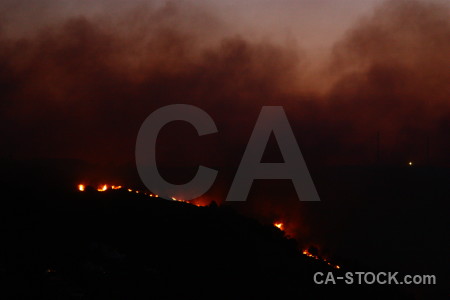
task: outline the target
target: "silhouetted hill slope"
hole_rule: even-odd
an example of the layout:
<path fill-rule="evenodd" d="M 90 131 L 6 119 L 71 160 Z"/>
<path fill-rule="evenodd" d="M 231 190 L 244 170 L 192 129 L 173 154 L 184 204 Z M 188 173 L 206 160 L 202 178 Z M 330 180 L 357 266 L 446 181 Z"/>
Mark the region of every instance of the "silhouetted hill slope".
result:
<path fill-rule="evenodd" d="M 330 299 L 343 297 L 347 299 L 407 299 L 395 286 L 376 286 L 314 285 L 313 274 L 318 271 L 339 273 L 343 271 L 333 269 L 322 262 L 303 256 L 297 248 L 295 241 L 284 236 L 283 232 L 270 225 L 263 225 L 252 219 L 241 216 L 229 208 L 215 206 L 199 207 L 185 203 L 147 197 L 121 190 L 100 193 L 95 191 L 79 192 L 50 192 L 37 194 L 17 191 L 21 198 L 42 203 L 32 209 L 9 209 L 1 211 L 2 235 L 1 262 L 1 279 L 7 288 L 3 292 L 7 299 Z"/>

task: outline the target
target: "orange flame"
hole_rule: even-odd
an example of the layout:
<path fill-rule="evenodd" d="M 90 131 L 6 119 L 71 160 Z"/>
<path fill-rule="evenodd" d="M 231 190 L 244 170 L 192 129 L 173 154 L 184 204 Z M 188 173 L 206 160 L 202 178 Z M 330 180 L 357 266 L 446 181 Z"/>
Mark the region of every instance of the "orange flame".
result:
<path fill-rule="evenodd" d="M 303 250 L 302 254 L 306 255 L 307 256 L 315 259 L 319 259 L 319 257 L 310 253 L 308 250 Z"/>
<path fill-rule="evenodd" d="M 332 267 L 336 269 L 342 268 L 338 265 L 334 265 L 330 263 L 327 259 L 319 257 L 319 256 L 312 254 L 307 250 L 302 250 L 302 254 L 315 259 L 320 260 Z M 197 198 L 195 201 L 188 201 L 171 197 L 171 200 L 179 202 L 183 202 L 191 204 L 199 207 L 204 206 L 207 204 L 199 202 Z M 285 228 L 284 223 L 280 222 L 276 222 L 272 224 L 274 226 L 283 231 L 284 231 Z M 103 192 L 107 190 L 108 190 L 108 185 L 105 184 L 98 187 L 96 191 Z M 83 183 L 78 185 L 78 190 L 81 191 L 85 191 L 86 187 Z M 121 189 L 124 187 L 120 185 L 118 186 L 112 185 L 109 187 L 113 190 L 116 190 Z M 159 197 L 159 195 L 155 194 L 147 194 L 146 192 L 141 192 L 151 197 Z M 137 190 L 134 191 L 133 189 L 127 188 L 127 191 L 130 192 L 140 193 L 141 191 Z"/>
<path fill-rule="evenodd" d="M 102 186 L 97 189 L 97 191 L 102 192 L 106 191 L 108 188 L 108 187 L 106 184 Z"/>
<path fill-rule="evenodd" d="M 319 256 L 312 254 L 307 250 L 303 250 L 302 253 L 303 254 L 309 257 L 313 258 L 317 260 L 320 260 L 324 262 L 328 265 L 336 269 L 340 269 L 341 267 L 338 265 L 334 265 L 328 261 L 327 260 L 326 258 L 320 258 Z"/>
<path fill-rule="evenodd" d="M 159 194 L 154 194 L 147 192 L 139 190 L 134 190 L 130 188 L 125 187 L 121 185 L 110 185 L 105 184 L 97 186 L 97 191 L 102 192 L 106 191 L 109 189 L 114 190 L 125 189 L 129 192 L 139 194 L 141 193 L 147 196 L 155 198 L 159 198 Z M 173 197 L 170 197 L 171 200 L 179 202 L 183 202 L 200 207 L 203 206 L 207 206 L 208 204 L 201 200 L 197 199 L 194 201 L 188 201 Z M 79 191 L 84 191 L 86 190 L 86 186 L 82 184 L 77 185 Z M 282 230 L 283 230 L 283 225 L 281 222 L 281 227 L 276 226 Z"/>
<path fill-rule="evenodd" d="M 284 224 L 280 222 L 277 222 L 273 224 L 274 226 L 281 230 L 284 230 Z"/>

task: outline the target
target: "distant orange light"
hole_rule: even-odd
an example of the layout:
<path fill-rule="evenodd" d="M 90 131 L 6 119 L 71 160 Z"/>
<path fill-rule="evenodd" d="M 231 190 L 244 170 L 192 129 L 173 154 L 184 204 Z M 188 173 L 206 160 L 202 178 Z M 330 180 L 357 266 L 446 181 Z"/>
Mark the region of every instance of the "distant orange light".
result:
<path fill-rule="evenodd" d="M 413 164 L 414 163 L 410 161 L 408 164 L 410 165 L 408 166 L 412 166 Z"/>
<path fill-rule="evenodd" d="M 307 256 L 315 259 L 319 259 L 319 257 L 310 253 L 308 250 L 303 250 L 302 254 L 306 255 Z"/>
<path fill-rule="evenodd" d="M 104 185 L 100 187 L 97 189 L 97 191 L 102 192 L 106 191 L 108 188 L 108 186 L 106 185 Z"/>
<path fill-rule="evenodd" d="M 276 222 L 278 223 L 274 223 L 273 225 L 281 230 L 284 230 L 284 224 L 280 222 Z"/>
<path fill-rule="evenodd" d="M 83 184 L 79 184 L 78 186 L 78 190 L 81 191 L 85 191 L 85 186 Z"/>
<path fill-rule="evenodd" d="M 123 187 L 121 186 L 113 186 L 115 185 L 111 186 L 111 188 L 115 190 L 120 189 Z"/>
<path fill-rule="evenodd" d="M 323 262 L 332 267 L 336 269 L 340 269 L 341 267 L 339 265 L 335 265 L 330 262 L 325 258 L 322 258 L 316 255 L 312 254 L 307 250 L 303 250 L 302 253 L 308 257 L 314 258 L 314 259 L 323 261 Z"/>

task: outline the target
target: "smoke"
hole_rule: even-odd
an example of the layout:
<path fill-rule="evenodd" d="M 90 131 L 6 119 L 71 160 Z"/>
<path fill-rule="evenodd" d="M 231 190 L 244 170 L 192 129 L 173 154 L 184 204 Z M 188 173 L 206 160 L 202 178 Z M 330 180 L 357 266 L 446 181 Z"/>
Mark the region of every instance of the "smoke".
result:
<path fill-rule="evenodd" d="M 18 38 L 3 37 L 0 42 L 2 71 L 2 119 L 4 123 L 2 135 L 8 140 L 8 150 L 18 156 L 50 156 L 75 157 L 93 161 L 132 161 L 135 136 L 142 121 L 154 109 L 172 103 L 190 103 L 200 106 L 216 117 L 216 122 L 239 123 L 245 116 L 239 107 L 258 107 L 258 102 L 272 100 L 284 88 L 292 84 L 296 54 L 292 51 L 265 42 L 251 43 L 238 36 L 225 36 L 220 23 L 213 17 L 189 6 L 180 6 L 169 3 L 159 8 L 140 7 L 127 10 L 116 18 L 75 16 L 44 27 L 29 36 Z M 225 107 L 230 113 L 221 114 Z"/>
<path fill-rule="evenodd" d="M 448 100 L 450 75 L 450 10 L 447 4 L 428 1 L 387 1 L 362 17 L 341 36 L 323 36 L 333 46 L 318 54 L 303 40 L 295 34 L 266 35 L 258 26 L 246 30 L 244 21 L 228 16 L 213 4 L 184 2 L 160 2 L 112 3 L 107 10 L 102 2 L 42 1 L 3 1 L 0 28 L 0 132 L 3 142 L 1 156 L 18 158 L 41 157 L 60 158 L 67 157 L 111 165 L 133 164 L 135 141 L 140 125 L 151 112 L 165 105 L 183 103 L 196 105 L 212 115 L 219 130 L 219 134 L 199 138 L 193 128 L 177 122 L 167 125 L 161 132 L 157 152 L 160 163 L 168 167 L 206 165 L 224 168 L 219 179 L 220 188 L 212 191 L 213 199 L 223 198 L 263 105 L 282 105 L 285 109 L 313 178 L 320 176 L 313 170 L 320 165 L 375 164 L 378 134 L 380 138 L 380 163 L 404 164 L 408 161 L 449 165 L 450 104 Z M 261 185 L 250 195 L 258 204 L 249 204 L 250 211 L 268 220 L 284 219 L 289 233 L 307 236 L 315 215 L 312 210 L 309 219 L 297 209 L 298 201 L 293 193 L 278 194 L 281 189 L 293 192 L 292 187 L 282 183 L 276 192 Z M 332 233 L 317 221 L 314 235 L 331 237 Z M 324 207 L 331 223 L 335 205 Z M 272 199 L 286 196 L 287 201 L 274 203 Z M 319 193 L 326 198 L 327 192 L 318 187 Z M 180 175 L 182 182 L 190 177 Z"/>
<path fill-rule="evenodd" d="M 431 154 L 436 163 L 448 163 L 445 153 L 448 148 L 445 137 L 449 116 L 448 97 L 449 37 L 448 5 L 410 1 L 389 1 L 377 7 L 372 14 L 361 19 L 333 46 L 330 56 L 312 66 L 310 58 L 312 54 L 300 49 L 293 37 L 281 42 L 244 36 L 238 26 L 233 26 L 211 6 L 152 2 L 122 5 L 106 14 L 98 3 L 93 6 L 60 4 L 48 1 L 34 3 L 35 7 L 24 7 L 25 3 L 10 4 L 4 12 L 0 45 L 1 59 L 2 135 L 8 146 L 1 150 L 6 154 L 19 156 L 74 157 L 97 162 L 132 161 L 136 132 L 144 118 L 156 108 L 173 103 L 190 103 L 205 109 L 218 123 L 220 135 L 213 163 L 218 164 L 240 157 L 228 148 L 243 151 L 261 105 L 284 105 L 298 136 L 303 150 L 312 163 L 374 163 L 376 135 L 380 133 L 383 158 L 386 162 L 425 161 L 425 140 L 430 139 L 432 147 Z M 197 139 L 192 131 L 188 138 L 180 139 L 183 145 L 189 145 L 188 140 Z M 170 152 L 161 151 L 162 160 L 171 161 Z M 33 19 L 30 14 L 33 9 L 42 12 Z M 211 153 L 198 146 L 197 153 Z M 180 149 L 169 143 L 167 149 Z"/>
<path fill-rule="evenodd" d="M 337 79 L 328 96 L 336 116 L 341 119 L 350 119 L 360 126 L 354 126 L 355 135 L 363 136 L 365 132 L 380 131 L 384 145 L 393 156 L 393 161 L 409 158 L 424 162 L 424 153 L 426 136 L 431 137 L 434 150 L 433 156 L 437 161 L 449 163 L 440 150 L 448 149 L 442 129 L 449 116 L 448 96 L 449 92 L 449 74 L 446 70 L 449 66 L 450 32 L 449 7 L 431 3 L 423 3 L 415 1 L 390 1 L 377 8 L 371 17 L 363 19 L 339 42 L 335 46 L 330 69 Z"/>

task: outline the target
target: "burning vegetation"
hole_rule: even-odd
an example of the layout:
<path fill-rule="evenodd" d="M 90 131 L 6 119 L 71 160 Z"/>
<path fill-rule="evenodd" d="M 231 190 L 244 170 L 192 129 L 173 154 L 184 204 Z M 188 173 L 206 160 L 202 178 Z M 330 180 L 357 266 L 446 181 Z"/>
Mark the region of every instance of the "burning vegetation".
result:
<path fill-rule="evenodd" d="M 305 249 L 305 250 L 302 251 L 302 254 L 307 256 L 308 257 L 315 259 L 315 260 L 319 260 L 336 269 L 340 269 L 340 266 L 335 264 L 333 264 L 330 262 L 325 258 L 323 258 L 318 255 L 317 255 L 310 253 L 310 251 Z"/>
<path fill-rule="evenodd" d="M 110 190 L 125 190 L 131 193 L 142 194 L 151 198 L 160 198 L 159 195 L 155 194 L 145 191 L 139 190 L 135 190 L 131 188 L 126 188 L 121 185 L 114 185 L 102 184 L 98 185 L 96 189 L 92 188 L 92 190 L 95 190 L 99 192 L 104 192 Z M 331 263 L 328 259 L 322 257 L 317 254 L 313 254 L 310 250 L 306 249 L 302 251 L 302 254 L 313 259 L 321 261 L 325 263 L 331 267 L 336 269 L 340 269 L 339 265 Z M 197 206 L 198 207 L 207 206 L 199 201 L 192 200 L 194 201 L 188 201 L 177 198 L 172 196 L 170 199 L 161 198 L 170 201 L 182 202 Z M 284 232 L 286 228 L 284 222 L 280 221 L 273 222 L 273 226 L 280 230 Z M 87 186 L 84 184 L 78 184 L 78 189 L 80 192 L 84 192 L 87 190 Z"/>
<path fill-rule="evenodd" d="M 146 191 L 131 189 L 133 188 L 125 188 L 124 186 L 120 185 L 115 185 L 101 184 L 96 187 L 91 189 L 98 191 L 99 192 L 105 192 L 109 190 L 125 190 L 131 193 L 142 194 L 149 197 L 154 198 L 160 198 L 158 194 L 154 194 Z M 200 201 L 188 201 L 173 197 L 170 197 L 170 199 L 161 198 L 161 199 L 170 200 L 178 202 L 182 202 L 191 204 L 199 207 L 201 206 L 205 206 L 205 204 Z M 85 184 L 78 184 L 78 191 L 83 192 L 84 192 L 91 186 L 86 186 Z"/>
<path fill-rule="evenodd" d="M 302 251 L 302 254 L 306 256 L 323 262 L 332 267 L 336 269 L 340 269 L 340 266 L 336 264 L 331 263 L 328 259 L 322 257 L 317 254 L 314 254 L 310 252 L 311 250 L 306 249 Z M 278 221 L 273 223 L 273 226 L 277 228 L 282 231 L 286 230 L 285 229 L 285 224 L 282 222 Z M 315 252 L 317 251 L 313 251 L 311 252 Z"/>
<path fill-rule="evenodd" d="M 284 229 L 284 224 L 281 222 L 275 222 L 273 225 L 279 229 L 283 231 Z"/>

